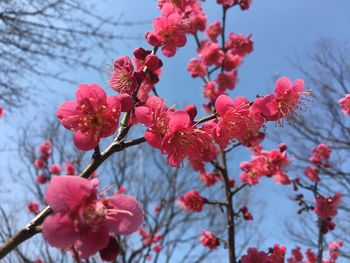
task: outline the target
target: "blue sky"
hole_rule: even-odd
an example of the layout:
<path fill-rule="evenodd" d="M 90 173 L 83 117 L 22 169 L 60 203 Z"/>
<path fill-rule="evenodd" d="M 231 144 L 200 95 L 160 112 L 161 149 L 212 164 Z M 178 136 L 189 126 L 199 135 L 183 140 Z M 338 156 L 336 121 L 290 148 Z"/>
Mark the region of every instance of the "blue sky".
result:
<path fill-rule="evenodd" d="M 306 61 L 305 54 L 313 50 L 315 43 L 322 38 L 328 38 L 350 42 L 349 30 L 350 20 L 350 0 L 335 0 L 331 1 L 319 0 L 253 0 L 253 5 L 249 11 L 242 12 L 236 8 L 228 13 L 227 30 L 247 34 L 252 33 L 254 42 L 254 52 L 247 57 L 239 72 L 240 81 L 231 95 L 243 95 L 251 99 L 258 94 L 265 94 L 273 89 L 273 78 L 276 74 L 289 76 L 292 80 L 301 76 L 298 72 L 288 61 L 298 54 Z M 157 88 L 161 96 L 168 100 L 168 105 L 191 103 L 199 106 L 205 101 L 201 96 L 201 81 L 192 79 L 186 71 L 186 66 L 190 58 L 195 57 L 195 45 L 193 39 L 189 37 L 187 46 L 179 51 L 174 58 L 163 58 L 163 76 Z M 0 120 L 0 135 L 4 146 L 11 148 L 10 137 L 14 135 L 19 126 L 23 127 L 29 121 L 35 119 L 44 120 L 48 114 L 54 114 L 55 108 L 66 99 L 74 97 L 75 85 L 50 80 L 33 79 L 44 90 L 49 91 L 40 94 L 37 98 L 38 104 L 31 104 L 20 110 L 6 116 L 4 120 Z M 256 189 L 257 196 L 271 204 L 266 208 L 269 215 L 275 214 L 273 221 L 263 222 L 262 229 L 268 230 L 270 236 L 266 239 L 266 246 L 273 245 L 273 241 L 287 242 L 280 233 L 271 233 L 282 217 L 288 215 L 289 209 L 297 209 L 290 201 L 283 199 L 281 187 L 276 186 L 271 182 L 265 182 Z M 115 14 L 126 20 L 145 20 L 150 21 L 159 14 L 156 5 L 156 1 L 136 0 L 132 2 L 128 1 L 114 1 L 101 1 L 97 8 L 104 14 Z M 144 39 L 139 41 L 129 41 L 128 44 L 122 43 L 116 43 L 115 57 L 106 57 L 97 50 L 92 50 L 93 59 L 102 65 L 110 64 L 113 59 L 120 55 L 131 55 L 132 50 L 138 46 L 149 47 Z M 107 88 L 105 82 L 108 76 L 94 72 L 88 72 L 81 68 L 67 69 L 67 76 L 73 77 L 80 83 L 91 83 L 95 82 Z M 221 18 L 221 9 L 216 5 L 214 0 L 207 0 L 203 7 L 208 13 L 210 22 Z M 127 35 L 137 35 L 142 37 L 146 31 L 150 30 L 150 26 L 139 26 L 134 28 L 115 28 L 115 32 Z M 13 158 L 12 154 L 6 153 L 0 153 L 1 160 Z M 237 166 L 234 170 L 236 175 L 240 172 Z M 108 66 L 102 66 L 101 71 L 107 70 Z M 279 200 L 271 205 L 272 200 Z M 249 154 L 242 157 L 249 158 Z M 286 206 L 284 201 L 291 205 Z M 55 89 L 55 93 L 50 92 Z M 234 162 L 238 163 L 239 159 Z"/>

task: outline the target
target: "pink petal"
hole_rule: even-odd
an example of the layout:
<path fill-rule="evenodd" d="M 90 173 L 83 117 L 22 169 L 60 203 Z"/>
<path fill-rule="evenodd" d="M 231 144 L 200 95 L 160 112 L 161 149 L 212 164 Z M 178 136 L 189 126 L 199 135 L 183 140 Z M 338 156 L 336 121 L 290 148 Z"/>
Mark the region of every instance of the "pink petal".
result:
<path fill-rule="evenodd" d="M 107 98 L 107 102 L 108 106 L 111 110 L 115 118 L 119 118 L 119 117 L 121 110 L 121 102 L 119 98 L 120 97 L 114 96 L 108 96 Z"/>
<path fill-rule="evenodd" d="M 292 83 L 290 79 L 286 77 L 282 77 L 276 82 L 275 89 L 275 96 L 278 98 L 282 97 L 285 93 L 287 91 L 291 88 L 293 84 Z"/>
<path fill-rule="evenodd" d="M 215 107 L 220 117 L 224 116 L 227 111 L 228 110 L 233 107 L 233 102 L 229 96 L 225 95 L 220 95 L 217 99 L 215 103 Z"/>
<path fill-rule="evenodd" d="M 115 215 L 111 216 L 108 220 L 108 224 L 110 231 L 111 231 L 118 235 L 123 235 L 130 234 L 138 230 L 141 225 L 143 221 L 143 211 L 140 206 L 138 202 L 133 196 L 121 194 L 118 194 L 111 198 L 110 199 L 110 204 L 115 208 L 113 209 L 129 211 L 132 215 L 125 213 L 120 212 Z"/>
<path fill-rule="evenodd" d="M 59 118 L 61 123 L 66 129 L 73 130 L 77 129 L 80 122 L 81 115 L 81 111 L 77 110 L 78 104 L 74 101 L 68 101 L 59 106 L 56 112 L 57 117 Z"/>
<path fill-rule="evenodd" d="M 187 112 L 186 112 L 182 110 L 177 110 L 179 111 L 175 111 L 172 115 L 171 113 L 169 123 L 169 128 L 170 132 L 174 132 L 184 128 L 187 128 L 191 126 L 191 122 L 190 117 Z"/>
<path fill-rule="evenodd" d="M 146 130 L 144 134 L 144 136 L 148 144 L 155 148 L 159 149 L 161 148 L 162 138 L 160 135 L 149 131 L 150 130 Z"/>
<path fill-rule="evenodd" d="M 94 100 L 94 104 L 98 104 L 97 105 L 105 103 L 106 99 L 106 94 L 104 90 L 99 86 L 96 84 L 80 84 L 76 92 L 76 96 L 78 104 L 79 104 L 85 100 L 88 99 L 92 99 Z"/>
<path fill-rule="evenodd" d="M 154 126 L 153 125 L 153 118 L 151 112 L 149 108 L 145 106 L 140 106 L 135 109 L 135 114 L 138 121 L 148 127 Z"/>
<path fill-rule="evenodd" d="M 75 146 L 81 150 L 86 151 L 94 149 L 94 148 L 98 145 L 100 138 L 91 134 L 86 135 L 79 130 L 73 135 L 73 139 Z"/>
<path fill-rule="evenodd" d="M 135 103 L 135 102 L 132 97 L 128 94 L 126 93 L 124 93 L 117 96 L 119 99 L 121 103 L 121 111 L 123 112 L 127 112 L 131 110 Z"/>
<path fill-rule="evenodd" d="M 45 239 L 49 244 L 55 247 L 62 248 L 66 248 L 72 246 L 78 238 L 79 236 L 75 229 L 74 222 L 66 215 L 58 214 L 54 214 L 47 217 L 44 222 L 42 228 L 43 226 L 42 232 Z"/>
<path fill-rule="evenodd" d="M 105 248 L 108 244 L 109 240 L 109 233 L 107 225 L 105 223 L 101 223 L 100 224 L 92 226 L 91 228 L 87 228 L 85 232 L 80 232 L 80 237 L 78 241 L 77 241 L 75 245 L 78 251 L 79 251 L 82 258 L 86 259 L 91 256 L 95 254 L 101 249 Z"/>
<path fill-rule="evenodd" d="M 54 212 L 65 212 L 72 211 L 75 207 L 80 205 L 88 199 L 96 195 L 96 191 L 94 185 L 86 179 L 76 176 L 53 176 L 50 182 L 46 191 L 45 201 L 52 208 Z"/>

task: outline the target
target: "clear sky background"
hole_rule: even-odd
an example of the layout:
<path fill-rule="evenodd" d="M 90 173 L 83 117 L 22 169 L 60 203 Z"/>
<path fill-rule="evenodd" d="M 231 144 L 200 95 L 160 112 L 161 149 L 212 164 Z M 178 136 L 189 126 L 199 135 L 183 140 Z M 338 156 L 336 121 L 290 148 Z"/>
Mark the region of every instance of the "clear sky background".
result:
<path fill-rule="evenodd" d="M 305 55 L 312 51 L 316 42 L 323 38 L 327 38 L 350 42 L 350 0 L 344 0 L 254 0 L 250 10 L 243 12 L 236 8 L 228 12 L 227 32 L 231 32 L 248 34 L 252 32 L 254 43 L 254 51 L 245 60 L 239 71 L 239 82 L 231 96 L 242 95 L 252 99 L 258 94 L 264 94 L 273 90 L 273 77 L 278 74 L 288 76 L 294 80 L 302 75 L 288 62 L 299 54 L 302 60 L 308 61 Z M 35 103 L 30 103 L 25 107 L 7 115 L 0 123 L 0 134 L 3 148 L 12 149 L 11 138 L 16 135 L 19 127 L 23 128 L 31 121 L 35 120 L 38 124 L 49 115 L 54 113 L 58 105 L 68 98 L 73 99 L 76 86 L 61 82 L 36 78 L 32 79 L 41 87 L 41 92 L 36 94 L 34 98 Z M 186 66 L 190 58 L 195 57 L 195 44 L 192 38 L 188 36 L 188 45 L 177 52 L 175 57 L 171 58 L 162 57 L 164 65 L 162 78 L 157 87 L 159 94 L 167 100 L 169 105 L 176 104 L 180 106 L 189 103 L 199 106 L 206 101 L 201 97 L 202 85 L 200 80 L 192 79 L 186 71 Z M 270 218 L 261 225 L 261 231 L 266 235 L 265 246 L 270 246 L 277 242 L 288 244 L 283 234 L 275 232 L 276 226 L 280 226 L 282 218 L 296 211 L 296 206 L 285 198 L 283 192 L 285 188 L 276 185 L 269 179 L 254 190 L 257 198 L 268 204 L 265 211 Z M 117 56 L 124 55 L 131 55 L 133 49 L 139 46 L 150 47 L 142 37 L 146 31 L 151 30 L 151 24 L 144 26 L 114 28 L 115 32 L 130 35 L 140 36 L 140 41 L 119 42 L 115 44 L 115 56 L 107 57 L 97 50 L 91 50 L 91 55 L 94 61 L 101 65 L 101 74 L 78 68 L 67 69 L 67 77 L 73 78 L 79 83 L 98 83 L 111 93 L 106 84 L 107 75 L 103 73 Z M 124 1 L 109 0 L 100 2 L 97 8 L 101 14 L 114 14 L 124 20 L 145 20 L 150 21 L 160 14 L 156 7 L 156 1 L 144 0 Z M 208 23 L 221 18 L 221 10 L 214 0 L 207 0 L 204 7 L 208 14 Z M 15 158 L 14 152 L 1 152 L 1 166 L 4 166 L 7 160 Z M 239 171 L 237 164 L 233 171 L 237 179 Z M 259 213 L 259 207 L 255 207 L 252 214 Z M 277 145 L 266 144 L 268 149 Z M 248 159 L 250 155 L 246 154 L 241 159 Z M 240 163 L 238 156 L 234 163 Z M 200 109 L 200 116 L 204 112 Z"/>

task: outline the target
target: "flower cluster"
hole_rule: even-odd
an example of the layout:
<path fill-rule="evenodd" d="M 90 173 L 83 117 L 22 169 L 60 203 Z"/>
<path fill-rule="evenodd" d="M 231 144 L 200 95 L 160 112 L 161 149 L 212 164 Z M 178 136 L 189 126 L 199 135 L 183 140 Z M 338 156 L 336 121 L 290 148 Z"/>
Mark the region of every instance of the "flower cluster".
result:
<path fill-rule="evenodd" d="M 205 203 L 205 198 L 201 196 L 197 190 L 192 190 L 184 195 L 180 195 L 178 199 L 180 205 L 184 210 L 197 212 L 201 212 Z"/>
<path fill-rule="evenodd" d="M 309 161 L 318 166 L 322 166 L 325 168 L 329 168 L 330 166 L 329 161 L 331 153 L 331 150 L 329 146 L 325 144 L 319 144 L 313 149 L 313 153 L 312 157 L 309 158 Z"/>
<path fill-rule="evenodd" d="M 244 263 L 250 263 L 254 262 L 265 263 L 285 263 L 286 247 L 284 246 L 280 246 L 279 244 L 275 244 L 274 247 L 269 249 L 269 253 L 265 253 L 264 251 L 259 251 L 258 249 L 254 248 L 250 248 L 247 250 L 247 254 L 242 256 L 241 258 L 241 262 Z"/>
<path fill-rule="evenodd" d="M 350 94 L 346 94 L 345 97 L 342 98 L 338 101 L 341 108 L 342 108 L 342 112 L 346 115 L 350 115 Z"/>
<path fill-rule="evenodd" d="M 81 257 L 85 259 L 99 251 L 103 259 L 109 259 L 110 254 L 117 256 L 119 249 L 119 245 L 113 235 L 123 235 L 130 234 L 136 231 L 143 221 L 143 212 L 135 198 L 131 196 L 122 194 L 117 194 L 111 197 L 98 198 L 97 186 L 98 182 L 96 178 L 91 181 L 75 176 L 53 176 L 47 189 L 45 199 L 47 203 L 53 209 L 53 214 L 47 217 L 43 224 L 43 235 L 50 245 L 60 248 L 67 248 L 74 246 L 79 253 Z"/>
<path fill-rule="evenodd" d="M 267 176 L 268 177 L 273 177 L 276 183 L 283 184 L 289 184 L 291 181 L 285 171 L 285 168 L 288 164 L 288 159 L 285 151 L 277 150 L 275 149 L 270 151 L 260 150 L 259 152 L 255 153 L 251 161 L 247 162 L 241 162 L 240 166 L 243 172 L 240 176 L 241 181 L 250 185 L 254 185 L 258 183 L 261 177 Z"/>

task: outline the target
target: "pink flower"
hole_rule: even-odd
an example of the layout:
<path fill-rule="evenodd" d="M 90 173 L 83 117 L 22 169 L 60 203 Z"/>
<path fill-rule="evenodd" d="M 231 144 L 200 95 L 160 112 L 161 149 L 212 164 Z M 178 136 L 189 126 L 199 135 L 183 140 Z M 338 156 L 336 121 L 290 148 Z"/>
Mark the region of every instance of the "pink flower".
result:
<path fill-rule="evenodd" d="M 242 59 L 241 56 L 237 55 L 234 55 L 228 52 L 225 54 L 224 65 L 224 70 L 226 71 L 230 71 L 235 69 L 242 63 Z"/>
<path fill-rule="evenodd" d="M 44 157 L 48 157 L 51 155 L 52 144 L 51 141 L 47 140 L 45 141 L 44 142 L 44 143 L 39 146 L 39 151 L 41 155 L 44 159 L 48 159 Z"/>
<path fill-rule="evenodd" d="M 198 52 L 199 52 L 199 55 L 203 61 L 207 66 L 215 65 L 217 66 L 221 66 L 225 56 L 223 51 L 221 49 L 217 43 L 207 42 L 201 46 L 201 47 Z"/>
<path fill-rule="evenodd" d="M 185 196 L 180 195 L 178 199 L 181 207 L 186 210 L 188 211 L 201 212 L 205 201 L 205 198 L 201 196 L 197 190 L 193 190 L 183 195 Z"/>
<path fill-rule="evenodd" d="M 234 5 L 237 0 L 217 0 L 218 5 L 219 4 L 221 4 L 226 8 L 228 8 Z"/>
<path fill-rule="evenodd" d="M 114 96 L 107 96 L 103 89 L 96 84 L 89 85 L 87 84 L 81 84 L 76 92 L 77 101 L 68 101 L 64 103 L 58 108 L 56 113 L 62 125 L 67 129 L 74 131 L 73 139 L 76 146 L 80 149 L 85 151 L 93 149 L 99 144 L 100 138 L 111 136 L 116 130 L 118 126 L 118 122 L 121 109 L 121 103 L 118 97 Z"/>
<path fill-rule="evenodd" d="M 118 194 L 112 197 L 98 199 L 97 187 L 98 181 L 95 179 L 91 181 L 77 176 L 54 176 L 51 181 L 47 189 L 45 199 L 47 203 L 53 209 L 53 214 L 47 217 L 43 224 L 43 235 L 50 245 L 60 248 L 66 248 L 74 245 L 79 252 L 82 258 L 86 259 L 97 252 L 107 248 L 110 244 L 110 233 L 117 235 L 121 235 L 130 234 L 138 229 L 143 220 L 143 211 L 133 196 Z"/>
<path fill-rule="evenodd" d="M 308 160 L 311 162 L 315 164 L 315 165 L 319 165 L 321 164 L 325 167 L 329 167 L 329 165 L 328 161 L 332 152 L 329 146 L 325 144 L 318 144 L 313 150 L 313 156 Z"/>
<path fill-rule="evenodd" d="M 307 249 L 305 253 L 306 254 L 307 262 L 308 263 L 316 263 L 317 261 L 317 256 L 312 250 L 308 249 Z"/>
<path fill-rule="evenodd" d="M 330 256 L 330 263 L 335 263 L 338 258 L 340 253 L 339 249 L 343 246 L 343 241 L 333 241 L 329 243 L 328 248 L 328 252 Z"/>
<path fill-rule="evenodd" d="M 214 235 L 214 234 L 207 230 L 203 230 L 201 234 L 200 240 L 203 246 L 209 248 L 211 251 L 211 249 L 215 249 L 220 245 L 219 238 Z"/>
<path fill-rule="evenodd" d="M 27 207 L 30 212 L 36 215 L 37 214 L 39 213 L 39 204 L 36 202 L 31 202 L 29 203 L 28 203 Z"/>
<path fill-rule="evenodd" d="M 120 57 L 115 61 L 114 66 L 114 68 L 108 81 L 111 87 L 116 91 L 120 93 L 127 93 L 131 95 L 132 95 L 135 90 L 136 90 L 138 83 L 136 76 L 134 74 L 134 68 L 129 58 L 125 56 L 121 57 Z"/>
<path fill-rule="evenodd" d="M 319 169 L 317 168 L 312 168 L 308 166 L 307 166 L 304 172 L 304 175 L 307 176 L 310 181 L 315 182 L 319 182 L 320 180 L 319 175 L 318 177 L 319 171 Z"/>
<path fill-rule="evenodd" d="M 324 220 L 330 217 L 334 217 L 337 213 L 337 209 L 339 205 L 341 199 L 341 195 L 340 193 L 336 193 L 333 197 L 319 196 L 316 198 L 315 203 L 315 207 L 314 212 L 323 220 Z"/>
<path fill-rule="evenodd" d="M 215 172 L 211 172 L 213 173 L 202 173 L 199 175 L 200 179 L 206 187 L 208 187 L 214 185 L 220 178 L 219 174 Z"/>
<path fill-rule="evenodd" d="M 290 119 L 296 110 L 301 108 L 302 104 L 303 95 L 308 94 L 304 92 L 304 82 L 300 79 L 296 80 L 294 84 L 286 77 L 282 77 L 276 82 L 275 90 L 273 95 L 269 95 L 256 99 L 253 106 L 258 109 L 266 120 L 273 121 L 278 121 L 282 118 Z"/>
<path fill-rule="evenodd" d="M 220 91 L 215 88 L 215 83 L 214 81 L 210 81 L 210 82 L 204 84 L 203 89 L 203 96 L 211 101 L 215 101 L 218 96 L 220 95 Z"/>
<path fill-rule="evenodd" d="M 346 94 L 345 97 L 342 98 L 338 100 L 340 107 L 341 105 L 342 111 L 345 115 L 350 115 L 350 94 Z"/>
<path fill-rule="evenodd" d="M 196 128 L 193 126 L 192 121 L 188 113 L 182 110 L 178 110 L 169 116 L 169 128 L 163 139 L 161 147 L 162 153 L 167 155 L 168 163 L 172 166 L 177 167 L 181 164 L 185 157 L 189 157 L 193 161 L 209 161 L 214 159 L 217 153 L 216 148 L 210 136 L 206 132 Z"/>
<path fill-rule="evenodd" d="M 145 131 L 145 136 L 147 143 L 153 147 L 160 149 L 163 138 L 168 130 L 169 122 L 169 113 L 170 109 L 167 108 L 164 100 L 158 97 L 154 96 L 150 96 L 147 100 L 145 106 L 140 106 L 135 109 L 135 113 L 137 120 L 149 128 Z"/>
<path fill-rule="evenodd" d="M 269 259 L 265 252 L 261 251 L 259 251 L 255 248 L 249 248 L 247 252 L 247 255 L 242 256 L 241 259 L 241 263 L 269 263 Z"/>
<path fill-rule="evenodd" d="M 186 44 L 186 39 L 185 32 L 183 28 L 181 16 L 177 13 L 172 13 L 168 15 L 169 16 L 164 15 L 160 17 L 153 20 L 153 25 L 154 31 L 146 33 L 146 38 L 149 44 L 156 47 L 162 47 L 162 51 L 165 56 L 170 57 L 175 55 L 177 48 L 182 47 Z M 170 4 L 165 4 L 162 8 L 162 12 L 169 14 L 167 10 L 173 8 L 168 5 Z"/>
<path fill-rule="evenodd" d="M 190 73 L 193 78 L 199 77 L 203 77 L 206 75 L 206 71 L 207 67 L 206 66 L 203 62 L 202 60 L 193 58 L 194 59 L 191 59 L 187 67 L 187 69 Z"/>
<path fill-rule="evenodd" d="M 251 34 L 247 36 L 240 34 L 230 33 L 229 35 L 229 39 L 226 43 L 225 46 L 228 51 L 229 49 L 229 53 L 243 57 L 253 51 L 253 45 L 252 36 Z"/>
<path fill-rule="evenodd" d="M 250 110 L 250 106 L 249 102 L 246 98 L 239 96 L 232 100 L 229 96 L 225 95 L 220 95 L 217 99 L 215 103 L 215 107 L 219 116 L 219 120 L 214 138 L 219 145 L 223 148 L 225 148 L 231 139 L 246 140 L 249 136 L 253 136 L 259 133 L 259 129 L 262 125 L 262 121 L 261 117 Z"/>
<path fill-rule="evenodd" d="M 271 255 L 269 257 L 270 261 L 274 263 L 283 263 L 285 262 L 286 248 L 285 246 L 280 246 L 279 244 L 275 244 L 273 248 L 270 249 L 271 253 Z"/>
<path fill-rule="evenodd" d="M 242 10 L 246 10 L 249 9 L 250 5 L 252 4 L 252 0 L 240 0 L 239 3 L 240 6 Z"/>
<path fill-rule="evenodd" d="M 225 91 L 226 89 L 233 90 L 238 80 L 237 76 L 238 72 L 236 71 L 232 71 L 234 72 L 226 73 L 219 73 L 217 79 L 216 77 L 215 81 L 218 85 L 218 89 L 222 91 Z"/>
<path fill-rule="evenodd" d="M 300 250 L 300 247 L 299 247 L 292 249 L 291 253 L 292 255 L 288 260 L 287 262 L 290 263 L 302 263 L 303 257 L 303 256 Z"/>
<path fill-rule="evenodd" d="M 66 175 L 76 175 L 77 173 L 76 168 L 71 162 L 67 162 L 66 161 L 65 166 Z"/>
<path fill-rule="evenodd" d="M 46 164 L 45 161 L 40 158 L 38 160 L 37 158 L 34 162 L 34 166 L 38 169 L 42 169 L 44 168 Z"/>
<path fill-rule="evenodd" d="M 51 174 L 56 175 L 60 175 L 62 169 L 60 165 L 58 164 L 54 164 L 50 166 L 49 170 Z"/>
<path fill-rule="evenodd" d="M 222 28 L 219 21 L 214 21 L 216 22 L 211 23 L 208 27 L 205 33 L 206 33 L 207 36 L 211 41 L 216 43 L 217 42 L 217 38 L 222 32 Z"/>

